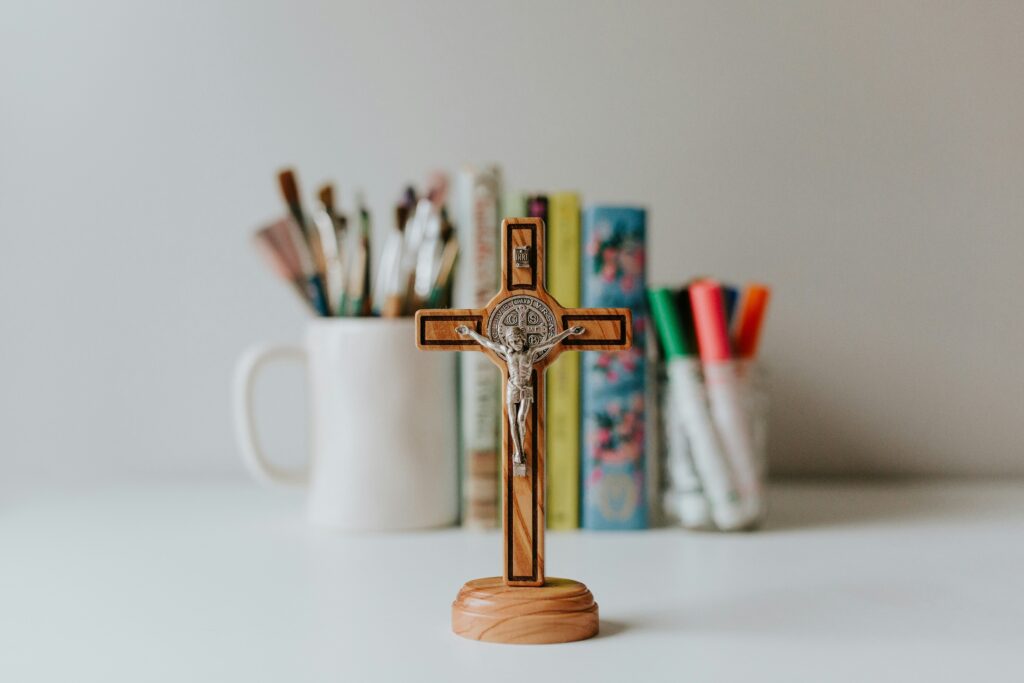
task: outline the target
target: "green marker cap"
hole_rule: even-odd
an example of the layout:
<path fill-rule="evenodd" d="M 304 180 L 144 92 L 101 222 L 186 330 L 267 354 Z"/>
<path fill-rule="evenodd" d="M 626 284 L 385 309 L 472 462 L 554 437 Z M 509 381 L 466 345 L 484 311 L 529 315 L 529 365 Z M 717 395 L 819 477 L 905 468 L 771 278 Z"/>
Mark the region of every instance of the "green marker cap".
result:
<path fill-rule="evenodd" d="M 648 289 L 648 298 L 651 310 L 651 314 L 666 356 L 668 359 L 683 357 L 691 355 L 691 351 L 687 347 L 678 316 L 672 291 L 666 288 Z"/>

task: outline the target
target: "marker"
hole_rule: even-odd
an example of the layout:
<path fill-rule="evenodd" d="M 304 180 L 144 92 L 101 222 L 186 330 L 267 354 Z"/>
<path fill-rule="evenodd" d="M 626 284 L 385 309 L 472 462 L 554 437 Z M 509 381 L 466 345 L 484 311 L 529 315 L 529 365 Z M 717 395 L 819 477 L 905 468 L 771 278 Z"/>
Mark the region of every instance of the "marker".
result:
<path fill-rule="evenodd" d="M 679 322 L 682 330 L 684 347 L 688 350 L 688 356 L 696 356 L 698 345 L 694 323 L 693 311 L 688 288 L 684 286 L 674 294 L 674 301 Z"/>
<path fill-rule="evenodd" d="M 680 516 L 685 526 L 701 526 L 706 524 L 709 513 L 718 529 L 729 530 L 742 528 L 748 521 L 718 434 L 715 430 L 700 376 L 699 364 L 693 353 L 693 345 L 688 343 L 673 295 L 668 289 L 660 288 L 648 292 L 652 316 L 666 357 L 671 403 L 671 416 L 684 427 L 685 434 L 689 439 L 692 464 L 673 459 L 684 479 L 695 474 L 702 486 L 702 496 L 684 495 L 680 503 Z"/>
<path fill-rule="evenodd" d="M 737 323 L 735 339 L 736 355 L 742 360 L 751 360 L 756 356 L 757 348 L 765 314 L 770 295 L 770 287 L 757 283 L 751 283 L 746 288 L 740 313 Z"/>
<path fill-rule="evenodd" d="M 689 286 L 700 353 L 712 417 L 730 464 L 741 500 L 741 505 L 748 524 L 760 518 L 762 508 L 762 489 L 747 405 L 737 364 L 732 358 L 726 321 L 722 290 L 718 282 L 702 281 Z"/>
<path fill-rule="evenodd" d="M 759 339 L 770 297 L 770 288 L 766 285 L 751 282 L 746 288 L 735 330 L 734 345 L 739 362 L 739 373 L 743 383 L 749 413 L 752 419 L 751 426 L 755 451 L 758 455 L 757 464 L 762 475 L 765 466 L 767 441 L 767 430 L 765 422 L 764 387 L 764 380 L 757 366 L 756 357 Z"/>
<path fill-rule="evenodd" d="M 739 291 L 736 287 L 729 285 L 721 285 L 722 291 L 726 323 L 727 329 L 731 329 L 737 304 L 739 297 Z"/>

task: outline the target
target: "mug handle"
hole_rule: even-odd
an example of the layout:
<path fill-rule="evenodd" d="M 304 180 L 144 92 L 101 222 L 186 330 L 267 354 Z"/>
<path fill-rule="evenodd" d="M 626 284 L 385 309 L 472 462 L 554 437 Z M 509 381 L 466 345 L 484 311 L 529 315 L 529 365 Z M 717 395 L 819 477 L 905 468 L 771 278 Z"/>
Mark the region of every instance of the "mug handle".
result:
<path fill-rule="evenodd" d="M 291 470 L 276 466 L 267 458 L 258 438 L 254 423 L 254 380 L 264 366 L 272 362 L 282 360 L 297 360 L 305 364 L 307 360 L 306 349 L 291 345 L 270 345 L 264 344 L 251 347 L 244 352 L 237 362 L 234 375 L 233 402 L 236 438 L 244 464 L 251 475 L 263 484 L 291 487 L 306 485 L 309 475 L 308 464 L 302 468 Z"/>

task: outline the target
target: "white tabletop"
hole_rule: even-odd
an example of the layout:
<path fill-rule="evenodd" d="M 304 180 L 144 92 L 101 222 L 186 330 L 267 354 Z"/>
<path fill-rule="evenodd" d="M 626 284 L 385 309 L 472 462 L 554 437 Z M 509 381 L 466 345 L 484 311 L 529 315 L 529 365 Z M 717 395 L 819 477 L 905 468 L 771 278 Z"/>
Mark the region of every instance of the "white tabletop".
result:
<path fill-rule="evenodd" d="M 756 533 L 727 535 L 665 529 L 633 533 L 549 533 L 549 573 L 586 581 L 600 603 L 601 633 L 595 640 L 565 645 L 503 646 L 462 640 L 448 632 L 449 605 L 464 580 L 499 573 L 500 547 L 497 534 L 445 530 L 410 534 L 344 535 L 305 526 L 299 497 L 240 484 L 137 484 L 94 488 L 76 493 L 23 495 L 0 504 L 0 680 L 5 681 L 448 681 L 796 681 L 1020 680 L 1024 673 L 1024 483 L 863 484 L 776 485 L 768 529 Z"/>

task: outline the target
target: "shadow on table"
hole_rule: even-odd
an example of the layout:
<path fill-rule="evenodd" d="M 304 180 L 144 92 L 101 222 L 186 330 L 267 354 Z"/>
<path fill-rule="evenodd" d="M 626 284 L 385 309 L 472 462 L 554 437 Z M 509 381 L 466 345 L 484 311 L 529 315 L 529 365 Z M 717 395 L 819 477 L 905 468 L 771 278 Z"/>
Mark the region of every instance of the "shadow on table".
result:
<path fill-rule="evenodd" d="M 619 621 L 601 619 L 600 624 L 599 631 L 595 639 L 599 639 L 616 636 L 630 628 L 629 624 Z"/>

